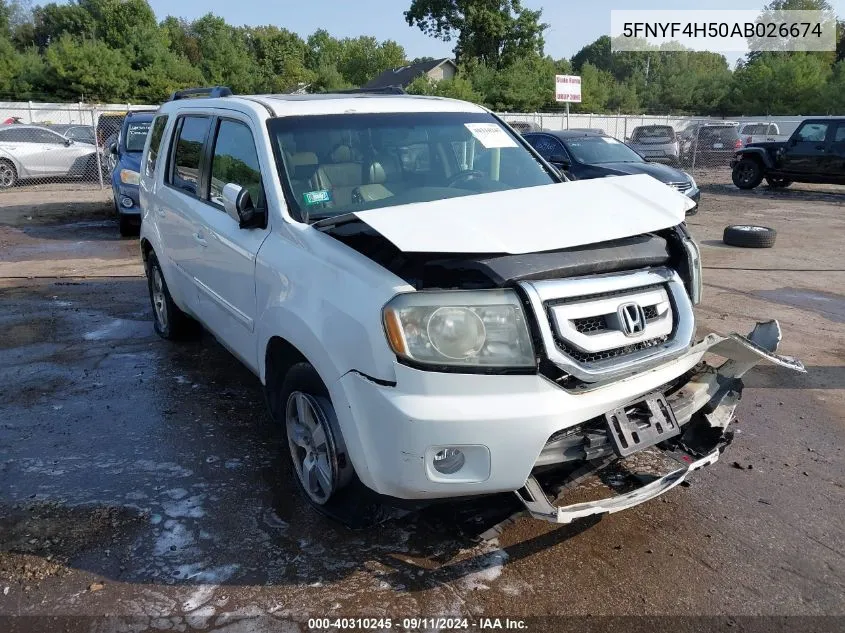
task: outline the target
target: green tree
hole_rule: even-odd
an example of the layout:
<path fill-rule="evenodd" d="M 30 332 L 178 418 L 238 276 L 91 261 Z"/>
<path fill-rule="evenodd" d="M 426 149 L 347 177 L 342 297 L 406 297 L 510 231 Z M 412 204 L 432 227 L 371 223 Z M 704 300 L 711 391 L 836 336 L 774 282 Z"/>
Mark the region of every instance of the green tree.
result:
<path fill-rule="evenodd" d="M 44 55 L 46 67 L 45 78 L 55 95 L 61 99 L 76 100 L 82 98 L 104 102 L 124 100 L 130 92 L 130 67 L 123 55 L 103 42 L 90 40 L 78 40 L 69 35 L 64 35 L 56 41 L 51 43 Z"/>
<path fill-rule="evenodd" d="M 768 53 L 738 67 L 734 74 L 733 90 L 729 101 L 731 114 L 769 114 L 774 115 L 797 114 L 807 115 L 821 111 L 824 107 L 822 95 L 826 84 L 832 73 L 831 67 L 822 59 L 811 53 L 794 52 L 787 55 L 780 53 Z"/>
<path fill-rule="evenodd" d="M 439 81 L 434 81 L 426 75 L 419 75 L 406 89 L 409 94 L 424 95 L 444 97 L 479 103 L 483 101 L 482 95 L 475 90 L 471 82 L 464 78 L 459 76 L 450 79 L 446 79 Z"/>
<path fill-rule="evenodd" d="M 253 93 L 260 80 L 260 70 L 247 45 L 244 31 L 228 25 L 224 19 L 210 13 L 193 22 L 191 30 L 199 46 L 200 57 L 199 66 L 207 82 L 216 85 L 227 85 L 235 92 L 247 94 Z"/>
<path fill-rule="evenodd" d="M 417 26 L 423 33 L 445 41 L 456 41 L 454 52 L 457 62 L 475 60 L 496 68 L 504 67 L 524 56 L 542 56 L 544 43 L 543 34 L 549 25 L 540 22 L 541 10 L 530 10 L 522 6 L 521 0 L 412 0 L 410 8 L 403 13 L 409 26 Z"/>
<path fill-rule="evenodd" d="M 261 75 L 260 88 L 262 92 L 280 93 L 292 91 L 314 80 L 315 73 L 307 68 L 308 47 L 304 40 L 293 32 L 273 26 L 246 28 L 247 40 L 251 53 L 255 60 Z"/>
<path fill-rule="evenodd" d="M 361 36 L 356 38 L 346 38 L 340 41 L 340 49 L 337 67 L 345 81 L 355 86 L 360 86 L 371 80 L 385 70 L 406 65 L 404 48 L 394 41 L 388 40 L 380 43 L 373 37 Z"/>

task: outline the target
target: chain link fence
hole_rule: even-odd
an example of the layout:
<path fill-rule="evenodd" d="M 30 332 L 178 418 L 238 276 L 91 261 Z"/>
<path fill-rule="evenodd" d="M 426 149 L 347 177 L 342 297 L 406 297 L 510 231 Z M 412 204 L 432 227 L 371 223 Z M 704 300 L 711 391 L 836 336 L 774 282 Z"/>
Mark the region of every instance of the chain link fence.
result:
<path fill-rule="evenodd" d="M 115 142 L 125 115 L 130 110 L 155 108 L 147 105 L 129 104 L 90 105 L 82 103 L 66 104 L 23 102 L 0 102 L 0 204 L 3 192 L 23 187 L 56 188 L 63 190 L 110 190 L 114 159 L 109 147 Z M 688 171 L 704 182 L 730 182 L 729 162 L 737 149 L 751 142 L 786 140 L 802 120 L 797 117 L 752 117 L 728 121 L 716 118 L 645 115 L 610 115 L 543 113 L 502 113 L 502 117 L 520 131 L 581 129 L 601 132 L 624 142 L 650 161 L 663 162 Z"/>
<path fill-rule="evenodd" d="M 609 135 L 625 143 L 649 161 L 660 162 L 688 171 L 702 182 L 730 182 L 730 161 L 737 150 L 752 142 L 785 141 L 799 125 L 802 119 L 795 117 L 746 117 L 730 120 L 708 117 L 683 117 L 664 115 L 610 115 L 576 114 L 520 113 L 501 113 L 501 117 L 520 131 L 551 131 L 574 130 L 593 131 Z"/>
<path fill-rule="evenodd" d="M 116 142 L 121 125 L 128 111 L 138 109 L 149 109 L 150 106 L 126 104 L 91 105 L 82 103 L 63 104 L 26 102 L 0 102 L 0 205 L 3 192 L 29 187 L 68 190 L 111 189 L 111 174 L 115 159 L 109 148 Z"/>

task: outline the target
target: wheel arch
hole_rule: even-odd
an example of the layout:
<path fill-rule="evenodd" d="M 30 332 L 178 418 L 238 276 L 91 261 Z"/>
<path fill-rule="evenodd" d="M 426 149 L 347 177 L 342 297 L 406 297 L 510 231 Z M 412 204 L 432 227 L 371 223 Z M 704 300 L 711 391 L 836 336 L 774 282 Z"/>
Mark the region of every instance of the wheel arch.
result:
<path fill-rule="evenodd" d="M 748 148 L 738 152 L 740 160 L 745 159 L 755 160 L 755 161 L 759 162 L 764 169 L 769 169 L 773 167 L 773 164 L 769 155 L 763 148 Z"/>

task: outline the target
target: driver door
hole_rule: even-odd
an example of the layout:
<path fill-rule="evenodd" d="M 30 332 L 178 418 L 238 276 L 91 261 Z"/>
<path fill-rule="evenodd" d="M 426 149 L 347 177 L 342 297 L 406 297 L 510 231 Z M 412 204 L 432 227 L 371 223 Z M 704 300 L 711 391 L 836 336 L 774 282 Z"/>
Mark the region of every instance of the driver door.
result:
<path fill-rule="evenodd" d="M 806 174 L 820 174 L 824 172 L 826 163 L 828 159 L 828 137 L 834 126 L 832 122 L 820 121 L 814 122 L 804 122 L 791 138 L 782 154 L 780 168 L 785 172 L 801 175 Z"/>

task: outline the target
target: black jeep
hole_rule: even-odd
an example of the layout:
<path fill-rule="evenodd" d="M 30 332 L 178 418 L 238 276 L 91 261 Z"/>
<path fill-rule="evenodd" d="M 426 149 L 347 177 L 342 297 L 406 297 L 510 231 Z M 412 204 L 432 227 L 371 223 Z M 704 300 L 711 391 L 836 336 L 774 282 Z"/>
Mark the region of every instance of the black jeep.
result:
<path fill-rule="evenodd" d="M 810 119 L 803 121 L 787 141 L 752 143 L 737 151 L 731 163 L 733 183 L 741 189 L 753 189 L 765 178 L 769 186 L 776 188 L 787 187 L 793 182 L 845 184 L 845 118 L 826 118 L 822 119 Z"/>

